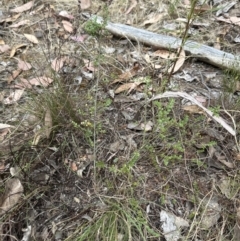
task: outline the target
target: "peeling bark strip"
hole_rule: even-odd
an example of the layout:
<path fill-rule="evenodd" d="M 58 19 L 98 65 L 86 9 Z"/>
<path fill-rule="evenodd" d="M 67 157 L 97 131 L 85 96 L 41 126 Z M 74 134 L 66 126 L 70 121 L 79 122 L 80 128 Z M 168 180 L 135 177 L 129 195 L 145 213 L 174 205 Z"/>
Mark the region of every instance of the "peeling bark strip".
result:
<path fill-rule="evenodd" d="M 168 49 L 172 50 L 176 50 L 181 46 L 182 40 L 178 38 L 154 33 L 141 29 L 122 24 L 108 22 L 106 28 L 110 32 L 115 35 L 125 37 L 135 41 L 144 43 L 144 44 L 160 48 Z M 190 40 L 186 41 L 183 49 L 193 57 L 195 57 L 203 61 L 218 67 L 223 68 L 236 68 L 236 69 L 240 68 L 240 57 L 202 44 Z M 97 23 L 101 23 L 104 21 L 101 17 L 94 15 L 89 16 L 89 15 L 84 13 L 84 16 L 90 19 L 96 19 Z"/>

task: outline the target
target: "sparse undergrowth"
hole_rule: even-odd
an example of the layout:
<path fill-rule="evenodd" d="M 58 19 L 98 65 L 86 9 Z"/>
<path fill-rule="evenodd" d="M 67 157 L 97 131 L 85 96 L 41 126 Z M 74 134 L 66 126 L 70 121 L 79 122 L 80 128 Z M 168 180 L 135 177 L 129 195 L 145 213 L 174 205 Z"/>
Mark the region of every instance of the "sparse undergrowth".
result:
<path fill-rule="evenodd" d="M 0 157 L 3 162 L 1 193 L 7 193 L 8 189 L 4 189 L 8 180 L 20 180 L 24 187 L 23 196 L 9 211 L 1 213 L 1 240 L 23 239 L 30 231 L 33 240 L 90 240 L 122 241 L 137 240 L 175 240 L 171 236 L 171 231 L 182 240 L 234 240 L 236 217 L 239 204 L 239 175 L 238 166 L 239 156 L 238 137 L 233 137 L 220 125 L 202 111 L 178 98 L 165 98 L 153 101 L 149 101 L 157 91 L 168 89 L 175 81 L 173 71 L 169 74 L 164 73 L 160 82 L 161 75 L 152 70 L 153 65 L 142 58 L 140 52 L 144 52 L 146 47 L 134 42 L 126 41 L 119 50 L 119 54 L 111 54 L 110 44 L 115 48 L 122 43 L 120 39 L 115 39 L 105 32 L 104 28 L 111 13 L 102 7 L 104 20 L 102 24 L 97 23 L 96 19 L 86 22 L 81 19 L 78 27 L 90 36 L 88 42 L 68 49 L 70 38 L 59 34 L 60 41 L 53 49 L 49 48 L 41 57 L 46 59 L 46 66 L 34 66 L 47 72 L 51 59 L 58 59 L 64 63 L 58 71 L 51 70 L 49 76 L 53 81 L 50 86 L 35 87 L 28 91 L 23 102 L 17 108 L 17 118 L 6 122 L 19 125 L 3 142 L 3 146 L 0 151 Z M 203 104 L 217 116 L 221 116 L 238 131 L 239 127 L 239 102 L 233 94 L 237 94 L 239 77 L 238 70 L 225 72 L 225 79 L 231 80 L 220 83 L 226 87 L 216 99 L 211 96 Z M 211 92 L 204 82 L 199 81 L 194 84 L 205 86 L 196 90 L 196 99 L 205 96 L 200 94 Z M 197 16 L 193 15 L 196 2 L 193 1 L 182 45 L 187 38 L 191 20 Z M 172 1 L 168 8 L 169 15 L 173 17 L 177 14 L 176 1 Z M 124 91 L 116 91 L 126 79 L 132 86 Z M 118 70 L 129 67 L 130 71 L 125 71 L 130 77 L 120 75 Z M 51 40 L 59 39 L 53 33 L 49 33 Z M 194 86 L 178 86 L 188 91 Z M 0 204 L 4 206 L 4 195 L 2 195 Z M 31 72 L 42 77 L 41 71 Z M 132 60 L 125 63 L 122 56 Z M 176 230 L 165 231 L 176 225 Z M 155 89 L 153 83 L 160 83 Z M 187 64 L 194 66 L 190 59 Z M 10 106 L 14 112 L 16 106 Z M 174 61 L 175 65 L 179 56 Z M 166 76 L 170 76 L 166 82 Z"/>

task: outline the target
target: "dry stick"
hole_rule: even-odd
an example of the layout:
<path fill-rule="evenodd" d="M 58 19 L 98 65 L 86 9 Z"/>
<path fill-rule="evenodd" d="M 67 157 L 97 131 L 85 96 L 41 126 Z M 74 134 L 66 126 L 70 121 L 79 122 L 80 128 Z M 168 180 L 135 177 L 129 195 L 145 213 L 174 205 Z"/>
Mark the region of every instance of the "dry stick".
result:
<path fill-rule="evenodd" d="M 181 45 L 182 39 L 155 33 L 141 29 L 122 24 L 116 23 L 107 22 L 105 29 L 112 33 L 112 34 L 128 38 L 135 41 L 144 43 L 144 44 L 160 48 L 168 49 L 173 50 L 177 50 Z M 240 67 L 240 58 L 234 55 L 194 41 L 189 40 L 184 43 L 183 49 L 189 54 L 194 57 L 218 67 L 223 68 L 230 68 L 230 69 L 234 68 L 239 69 Z M 99 23 L 103 23 L 103 19 L 101 17 L 94 15 L 89 16 L 88 14 L 84 14 L 85 17 L 95 20 Z"/>

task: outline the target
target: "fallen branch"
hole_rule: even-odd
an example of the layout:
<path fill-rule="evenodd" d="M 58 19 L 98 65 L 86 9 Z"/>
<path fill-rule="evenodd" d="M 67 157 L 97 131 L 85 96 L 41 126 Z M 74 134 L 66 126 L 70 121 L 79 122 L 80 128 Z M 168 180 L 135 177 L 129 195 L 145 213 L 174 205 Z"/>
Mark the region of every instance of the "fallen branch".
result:
<path fill-rule="evenodd" d="M 121 36 L 135 41 L 144 43 L 144 44 L 156 47 L 161 48 L 172 50 L 176 50 L 180 47 L 182 40 L 179 38 L 154 33 L 141 29 L 122 24 L 108 22 L 105 28 L 110 32 L 115 35 Z M 208 63 L 221 68 L 234 68 L 238 69 L 240 66 L 240 58 L 234 55 L 202 44 L 189 40 L 185 42 L 184 49 L 188 54 L 201 60 Z M 97 21 L 98 23 L 102 23 L 104 21 L 101 17 L 94 15 L 89 16 L 85 13 L 84 16 Z"/>

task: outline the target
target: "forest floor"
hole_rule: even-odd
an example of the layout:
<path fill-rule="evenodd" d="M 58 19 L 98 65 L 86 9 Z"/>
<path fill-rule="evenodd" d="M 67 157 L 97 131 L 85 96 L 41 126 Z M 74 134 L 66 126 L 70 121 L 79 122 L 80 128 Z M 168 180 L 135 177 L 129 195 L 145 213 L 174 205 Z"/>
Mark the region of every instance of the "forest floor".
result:
<path fill-rule="evenodd" d="M 240 3 L 225 1 L 197 2 L 185 0 L 91 0 L 10 1 L 4 0 L 0 4 L 0 213 L 0 240 L 45 241 L 51 240 L 126 241 L 158 240 L 165 241 L 211 241 L 240 241 L 240 202 L 239 198 L 240 178 L 239 174 L 240 160 L 239 134 L 240 108 L 239 95 L 240 85 L 239 60 L 233 68 L 222 69 L 202 61 L 183 50 L 161 49 L 115 35 L 105 29 L 108 21 L 147 30 L 151 32 L 183 39 L 182 48 L 186 39 L 238 56 L 240 52 Z M 103 24 L 87 18 L 85 12 L 103 17 Z"/>

